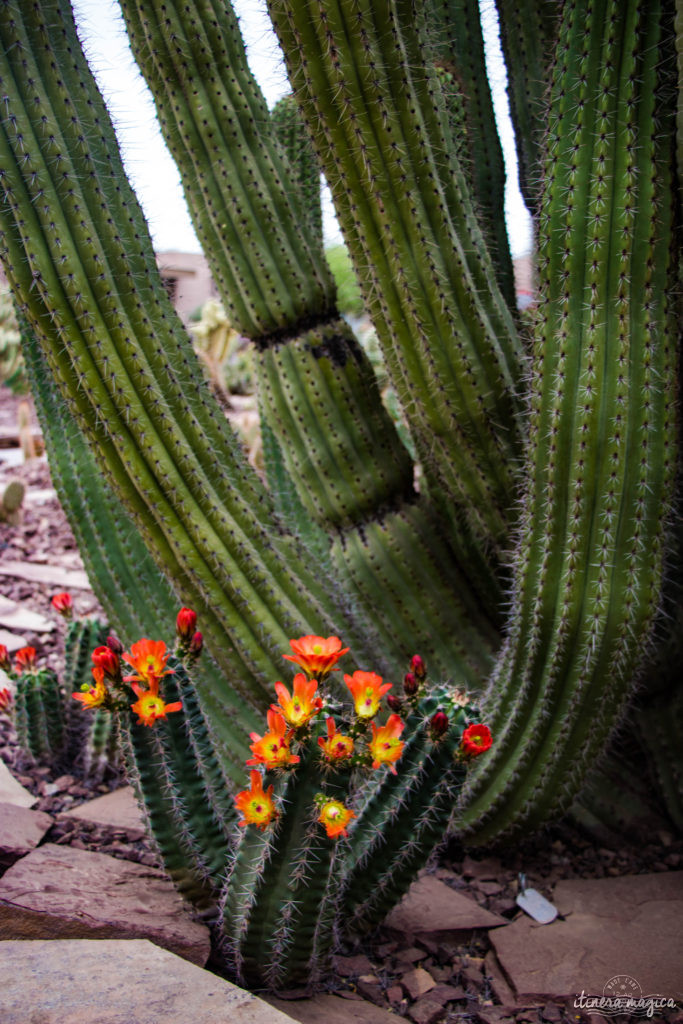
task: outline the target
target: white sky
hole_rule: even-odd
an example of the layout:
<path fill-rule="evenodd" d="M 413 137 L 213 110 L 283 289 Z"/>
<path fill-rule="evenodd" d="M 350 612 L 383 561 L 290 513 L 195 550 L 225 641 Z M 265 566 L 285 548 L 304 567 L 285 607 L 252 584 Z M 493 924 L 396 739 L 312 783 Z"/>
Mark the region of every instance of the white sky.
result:
<path fill-rule="evenodd" d="M 84 48 L 108 105 L 122 150 L 125 167 L 147 218 L 156 251 L 174 250 L 192 252 L 200 251 L 183 196 L 179 174 L 166 148 L 157 124 L 152 98 L 132 58 L 118 4 L 113 0 L 73 0 L 76 18 Z M 517 168 L 513 134 L 508 112 L 505 71 L 499 51 L 494 0 L 480 0 L 487 41 L 487 59 L 507 168 L 506 217 L 513 256 L 523 255 L 531 249 L 531 222 L 517 187 Z M 232 0 L 240 21 L 250 63 L 270 107 L 289 90 L 277 41 L 270 26 L 264 0 Z M 328 243 L 339 241 L 340 237 L 329 199 L 325 211 L 325 235 Z"/>

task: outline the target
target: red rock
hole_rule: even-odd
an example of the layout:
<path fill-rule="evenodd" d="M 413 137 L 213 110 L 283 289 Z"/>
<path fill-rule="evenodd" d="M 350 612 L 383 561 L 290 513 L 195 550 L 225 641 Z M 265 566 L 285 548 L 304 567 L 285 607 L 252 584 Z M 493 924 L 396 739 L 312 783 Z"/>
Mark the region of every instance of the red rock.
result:
<path fill-rule="evenodd" d="M 415 1000 L 427 993 L 429 990 L 435 987 L 436 983 L 430 974 L 421 967 L 417 967 L 405 974 L 402 978 L 402 984 L 405 990 L 411 999 Z"/>
<path fill-rule="evenodd" d="M 492 913 L 431 875 L 425 875 L 414 883 L 399 905 L 385 919 L 385 927 L 399 932 L 413 939 L 427 938 L 439 942 L 450 936 L 462 938 L 464 933 L 468 934 L 478 929 L 496 928 L 502 924 L 506 924 L 505 920 Z"/>
<path fill-rule="evenodd" d="M 132 786 L 125 786 L 84 803 L 64 813 L 64 818 L 72 818 L 101 825 L 122 829 L 129 838 L 143 838 L 146 834 L 146 829 L 142 814 L 135 798 Z"/>
<path fill-rule="evenodd" d="M 47 814 L 10 803 L 0 803 L 0 865 L 9 866 L 36 848 L 53 823 L 52 817 Z"/>
<path fill-rule="evenodd" d="M 45 844 L 15 863 L 0 880 L 0 939 L 85 938 L 150 939 L 157 944 L 199 965 L 206 963 L 210 950 L 209 930 L 193 920 L 189 908 L 177 893 L 164 873 L 126 861 L 69 847 Z"/>
<path fill-rule="evenodd" d="M 333 995 L 319 995 L 312 998 L 289 1003 L 281 1002 L 276 997 L 266 997 L 266 1001 L 302 1024 L 373 1024 L 396 1024 L 396 1015 L 384 1008 L 365 1001 L 348 1001 Z"/>
<path fill-rule="evenodd" d="M 444 1004 L 437 1000 L 432 1000 L 429 994 L 415 1001 L 408 1011 L 408 1016 L 417 1024 L 432 1024 L 444 1017 L 446 1012 Z"/>
<path fill-rule="evenodd" d="M 501 861 L 497 858 L 492 857 L 480 860 L 476 860 L 467 855 L 463 861 L 463 876 L 473 878 L 480 880 L 493 880 L 498 881 L 503 871 Z"/>
<path fill-rule="evenodd" d="M 683 872 L 626 876 L 615 878 L 562 881 L 558 884 L 552 899 L 565 919 L 541 927 L 525 916 L 489 934 L 498 958 L 518 997 L 534 996 L 546 999 L 573 1000 L 582 993 L 600 996 L 610 980 L 618 976 L 630 976 L 644 996 L 657 993 L 677 1001 L 683 999 L 683 931 L 680 926 L 683 909 Z"/>
<path fill-rule="evenodd" d="M 403 1001 L 404 997 L 403 988 L 399 985 L 391 985 L 386 992 L 386 997 L 389 1003 L 393 1006 L 398 1006 Z"/>
<path fill-rule="evenodd" d="M 76 940 L 10 941 L 0 943 L 0 1019 L 3 1024 L 164 1024 L 292 1024 L 289 1007 L 282 1013 L 251 994 L 145 940 Z"/>
<path fill-rule="evenodd" d="M 400 950 L 396 954 L 396 958 L 399 963 L 414 963 L 426 958 L 428 953 L 424 950 L 414 946 L 411 946 Z"/>
<path fill-rule="evenodd" d="M 370 960 L 364 955 L 360 954 L 352 956 L 338 956 L 334 958 L 334 966 L 336 973 L 343 977 L 351 977 L 372 972 L 373 966 Z"/>

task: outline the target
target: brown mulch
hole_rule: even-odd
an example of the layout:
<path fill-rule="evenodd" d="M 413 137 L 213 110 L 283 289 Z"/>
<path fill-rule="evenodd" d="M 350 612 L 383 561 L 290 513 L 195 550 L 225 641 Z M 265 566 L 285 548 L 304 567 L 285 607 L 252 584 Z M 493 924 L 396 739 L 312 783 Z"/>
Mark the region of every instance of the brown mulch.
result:
<path fill-rule="evenodd" d="M 459 946 L 404 940 L 380 928 L 374 935 L 342 948 L 328 990 L 353 1000 L 366 1000 L 412 1020 L 414 1024 L 465 1021 L 493 1024 L 505 1020 L 531 1024 L 597 1022 L 598 1018 L 583 1015 L 572 1007 L 554 1003 L 505 1012 L 498 1006 L 483 964 L 490 945 L 485 932 Z M 515 903 L 520 872 L 526 873 L 527 883 L 550 898 L 553 885 L 562 878 L 597 878 L 682 869 L 683 841 L 664 831 L 644 842 L 600 843 L 565 820 L 510 848 L 467 851 L 454 842 L 444 849 L 431 869 L 448 884 L 493 912 L 511 920 L 519 911 Z M 56 818 L 45 840 L 103 853 L 149 865 L 159 864 L 151 840 L 132 838 L 126 832 L 64 817 L 62 812 L 115 788 L 126 780 L 113 772 L 99 780 L 80 778 L 47 764 L 35 763 L 19 749 L 9 721 L 0 714 L 0 754 L 20 783 L 39 798 L 36 807 Z M 40 503 L 27 502 L 22 523 L 14 528 L 0 522 L 0 559 L 50 563 L 73 569 L 83 567 L 70 529 L 56 498 Z M 0 594 L 50 617 L 50 598 L 60 589 L 0 575 Z M 418 967 L 430 974 L 442 991 L 443 1009 L 437 1016 L 422 1018 L 418 1000 L 411 998 L 403 978 Z M 0 459 L 0 490 L 9 479 L 21 479 L 27 487 L 41 490 L 52 486 L 45 457 L 9 467 Z M 50 666 L 59 670 L 64 628 L 61 620 L 53 634 L 26 635 Z M 0 388 L 0 430 L 10 428 L 16 413 L 16 400 Z M 77 615 L 97 615 L 101 610 L 89 591 L 73 591 Z M 683 1024 L 680 1012 L 659 1019 Z M 627 1018 L 609 1018 L 618 1024 Z"/>

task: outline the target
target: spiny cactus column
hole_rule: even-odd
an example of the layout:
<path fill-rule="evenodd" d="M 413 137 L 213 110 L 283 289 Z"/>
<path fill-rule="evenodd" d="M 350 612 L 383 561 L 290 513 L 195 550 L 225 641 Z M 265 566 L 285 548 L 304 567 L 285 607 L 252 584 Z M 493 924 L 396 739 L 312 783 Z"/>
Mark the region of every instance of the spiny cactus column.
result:
<path fill-rule="evenodd" d="M 476 773 L 465 799 L 465 822 L 476 823 L 478 841 L 498 833 L 502 822 L 517 811 L 532 829 L 553 805 L 564 809 L 578 786 L 580 774 L 599 755 L 623 703 L 648 636 L 659 598 L 663 549 L 675 464 L 675 334 L 667 288 L 672 246 L 671 167 L 671 126 L 670 27 L 665 4 L 603 1 L 566 4 L 553 78 L 541 231 L 541 305 L 535 338 L 529 449 L 530 481 L 525 499 L 522 541 L 517 563 L 512 627 L 491 686 L 487 708 L 499 741 L 485 768 Z"/>
<path fill-rule="evenodd" d="M 470 202 L 466 181 L 451 159 L 444 135 L 444 122 L 433 105 L 440 86 L 427 67 L 413 5 L 405 3 L 290 2 L 275 0 L 268 7 L 285 52 L 291 82 L 334 196 L 338 215 L 379 335 L 394 385 L 405 407 L 429 486 L 445 497 L 463 566 L 471 566 L 472 584 L 486 592 L 491 566 L 506 544 L 521 426 L 516 398 L 522 359 L 514 322 L 500 294 Z"/>
<path fill-rule="evenodd" d="M 460 568 L 434 511 L 416 499 L 411 461 L 383 407 L 372 368 L 346 324 L 336 315 L 333 284 L 328 280 L 325 312 L 313 309 L 305 320 L 300 307 L 292 312 L 280 292 L 291 286 L 284 281 L 272 283 L 273 301 L 254 295 L 251 319 L 244 318 L 227 293 L 224 298 L 237 327 L 254 341 L 260 359 L 259 400 L 263 419 L 281 442 L 286 463 L 309 514 L 334 537 L 332 560 L 355 604 L 372 616 L 385 649 L 397 648 L 396 637 L 406 638 L 396 652 L 402 659 L 410 654 L 410 644 L 419 644 L 445 672 L 457 672 L 469 685 L 484 681 L 498 637 L 490 618 L 468 594 L 472 587 Z M 296 265 L 288 268 L 303 280 L 323 278 L 321 245 L 295 201 L 298 183 L 279 154 L 258 87 L 249 76 L 234 17 L 228 5 L 207 30 L 201 5 L 166 3 L 161 23 L 150 0 L 128 0 L 123 4 L 133 48 L 155 96 L 163 131 L 178 162 L 199 238 L 208 238 L 219 215 L 240 237 L 240 250 L 229 255 L 252 268 L 267 268 L 273 242 L 253 226 L 240 230 L 253 183 L 245 177 L 245 167 L 260 166 L 258 209 L 269 209 L 264 222 L 278 221 L 280 233 L 311 236 Z M 214 152 L 209 173 L 197 174 L 193 141 L 208 130 Z M 237 287 L 230 263 L 220 246 L 207 252 L 222 287 Z M 221 53 L 209 80 L 206 69 L 215 53 Z"/>
<path fill-rule="evenodd" d="M 118 493 L 124 498 L 164 568 L 175 577 L 188 602 L 206 605 L 206 630 L 225 674 L 215 680 L 216 690 L 236 688 L 252 705 L 262 701 L 262 680 L 278 671 L 267 653 L 273 640 L 279 649 L 288 636 L 334 620 L 350 637 L 354 630 L 347 613 L 336 604 L 328 586 L 323 588 L 296 542 L 284 538 L 265 491 L 245 463 L 238 444 L 205 390 L 189 384 L 196 364 L 156 269 L 151 243 L 136 201 L 125 184 L 108 115 L 92 84 L 65 2 L 42 7 L 3 5 L 2 48 L 9 66 L 1 73 L 9 111 L 1 137 L 6 202 L 2 212 L 3 260 L 24 313 L 49 355 L 51 368 L 100 454 Z M 96 116 L 100 133 L 89 131 Z"/>

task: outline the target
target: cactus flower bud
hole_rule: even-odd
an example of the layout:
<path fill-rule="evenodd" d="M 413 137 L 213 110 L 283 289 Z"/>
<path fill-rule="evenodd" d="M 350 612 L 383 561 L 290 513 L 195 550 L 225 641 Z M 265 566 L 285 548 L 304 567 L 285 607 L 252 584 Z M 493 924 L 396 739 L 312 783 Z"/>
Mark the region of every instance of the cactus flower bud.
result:
<path fill-rule="evenodd" d="M 407 696 L 413 696 L 417 693 L 419 686 L 418 679 L 411 671 L 404 676 L 404 691 Z"/>
<path fill-rule="evenodd" d="M 104 676 L 113 680 L 118 681 L 121 675 L 120 660 L 117 654 L 108 646 L 99 646 L 93 650 L 91 657 L 95 667 L 102 669 Z"/>
<path fill-rule="evenodd" d="M 123 654 L 124 649 L 124 645 L 115 634 L 109 634 L 106 639 L 106 645 L 111 651 L 117 655 Z"/>
<path fill-rule="evenodd" d="M 418 680 L 423 680 L 427 675 L 425 663 L 420 655 L 414 655 L 411 660 L 411 672 L 416 676 Z"/>
<path fill-rule="evenodd" d="M 0 644 L 0 669 L 6 672 L 10 671 L 11 664 L 8 649 L 4 644 Z"/>
<path fill-rule="evenodd" d="M 449 717 L 439 708 L 432 717 L 429 724 L 429 733 L 432 740 L 437 741 L 445 735 L 449 727 Z"/>
<path fill-rule="evenodd" d="M 61 615 L 68 619 L 72 618 L 73 608 L 73 601 L 71 595 L 66 592 L 62 592 L 53 596 L 51 599 L 51 603 L 54 609 Z"/>
<path fill-rule="evenodd" d="M 32 672 L 36 672 L 36 649 L 31 646 L 25 646 L 15 652 L 14 670 L 19 673 Z"/>
<path fill-rule="evenodd" d="M 200 631 L 196 631 L 193 635 L 189 647 L 189 653 L 196 657 L 201 653 L 203 646 L 203 636 Z"/>
<path fill-rule="evenodd" d="M 176 632 L 181 641 L 191 641 L 196 630 L 197 620 L 196 612 L 188 607 L 182 607 L 178 613 L 176 621 Z"/>
<path fill-rule="evenodd" d="M 392 694 L 388 694 L 386 698 L 387 704 L 392 712 L 401 713 L 403 706 L 402 701 L 396 696 Z"/>

